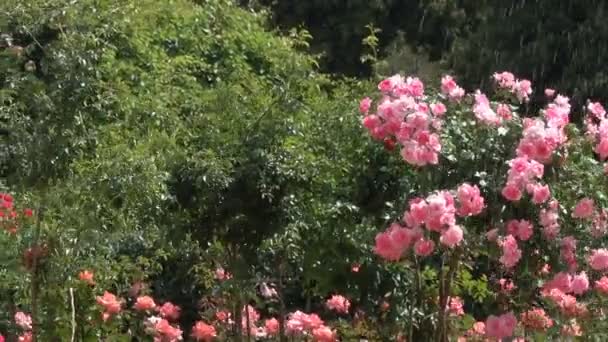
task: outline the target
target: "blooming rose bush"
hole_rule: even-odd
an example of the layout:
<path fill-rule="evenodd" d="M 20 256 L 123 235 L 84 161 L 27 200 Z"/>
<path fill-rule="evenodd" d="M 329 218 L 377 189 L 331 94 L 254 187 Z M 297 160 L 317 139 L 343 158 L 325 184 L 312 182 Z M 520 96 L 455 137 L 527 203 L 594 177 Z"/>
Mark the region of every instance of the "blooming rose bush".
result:
<path fill-rule="evenodd" d="M 380 82 L 378 96 L 361 100 L 362 123 L 372 138 L 383 143 L 388 154 L 395 148 L 404 162 L 404 168 L 412 168 L 419 176 L 418 186 L 406 200 L 403 214 L 376 236 L 374 252 L 382 261 L 403 265 L 417 274 L 416 287 L 409 290 L 412 304 L 405 309 L 410 321 L 403 326 L 411 340 L 446 340 L 558 339 L 564 336 L 600 336 L 605 320 L 606 271 L 608 267 L 608 253 L 604 244 L 607 225 L 606 198 L 608 167 L 602 164 L 608 156 L 608 116 L 600 103 L 588 102 L 584 135 L 570 121 L 571 108 L 568 98 L 552 89 L 545 90 L 547 104 L 537 112 L 528 106 L 527 101 L 533 90 L 531 83 L 508 72 L 493 74 L 494 86 L 492 97 L 477 90 L 468 94 L 449 76 L 442 77 L 439 92 L 425 91 L 425 85 L 417 78 L 396 75 Z M 478 297 L 458 275 L 462 272 L 488 280 L 492 292 Z"/>

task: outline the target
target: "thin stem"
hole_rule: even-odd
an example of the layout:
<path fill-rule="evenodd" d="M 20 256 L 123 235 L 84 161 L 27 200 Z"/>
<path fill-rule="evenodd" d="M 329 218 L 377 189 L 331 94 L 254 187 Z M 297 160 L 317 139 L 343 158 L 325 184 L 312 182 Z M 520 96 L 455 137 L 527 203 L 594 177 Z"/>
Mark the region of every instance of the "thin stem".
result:
<path fill-rule="evenodd" d="M 71 321 L 72 329 L 71 338 L 71 342 L 75 342 L 76 328 L 76 312 L 75 308 L 74 291 L 72 287 L 70 287 L 69 292 L 70 296 L 71 312 Z"/>

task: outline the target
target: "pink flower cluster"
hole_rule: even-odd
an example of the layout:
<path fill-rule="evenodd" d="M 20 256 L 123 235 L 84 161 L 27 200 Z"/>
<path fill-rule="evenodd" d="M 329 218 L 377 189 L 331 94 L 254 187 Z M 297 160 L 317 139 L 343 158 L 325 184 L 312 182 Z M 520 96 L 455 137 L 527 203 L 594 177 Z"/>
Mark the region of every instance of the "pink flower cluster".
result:
<path fill-rule="evenodd" d="M 192 329 L 191 336 L 197 341 L 211 342 L 217 335 L 215 327 L 206 323 L 202 321 L 196 321 Z"/>
<path fill-rule="evenodd" d="M 510 168 L 508 172 L 507 184 L 505 186 L 502 190 L 503 197 L 510 201 L 519 201 L 523 195 L 523 191 L 526 190 L 533 196 L 533 201 L 541 203 L 549 198 L 549 189 L 540 185 L 537 181 L 537 179 L 541 179 L 544 173 L 544 166 L 535 160 L 524 157 L 519 157 L 509 161 Z"/>
<path fill-rule="evenodd" d="M 350 301 L 346 298 L 344 296 L 338 295 L 332 295 L 331 298 L 326 301 L 326 305 L 329 310 L 332 310 L 338 313 L 340 313 L 347 314 L 349 310 L 350 306 Z"/>
<path fill-rule="evenodd" d="M 561 242 L 560 251 L 560 255 L 562 259 L 568 266 L 571 271 L 575 271 L 578 265 L 576 258 L 576 250 L 577 240 L 572 236 L 567 236 L 562 238 Z"/>
<path fill-rule="evenodd" d="M 461 316 L 465 314 L 464 309 L 464 304 L 463 300 L 459 297 L 457 296 L 453 296 L 455 297 L 449 297 L 447 304 L 446 310 L 450 315 Z"/>
<path fill-rule="evenodd" d="M 502 123 L 503 117 L 496 112 L 491 108 L 490 103 L 486 95 L 477 90 L 474 96 L 475 99 L 475 103 L 473 107 L 473 111 L 478 121 L 484 124 L 492 126 L 497 126 Z M 509 118 L 511 114 L 507 107 L 502 106 L 500 113 L 505 116 Z"/>
<path fill-rule="evenodd" d="M 14 319 L 15 323 L 23 332 L 18 338 L 18 341 L 23 341 L 27 342 L 32 341 L 32 319 L 30 315 L 20 311 L 15 313 Z M 4 340 L 3 339 L 2 335 L 0 335 L 0 341 Z"/>
<path fill-rule="evenodd" d="M 542 227 L 542 232 L 545 239 L 549 240 L 554 240 L 557 236 L 559 232 L 560 226 L 558 221 L 559 219 L 559 211 L 558 213 L 559 203 L 555 200 L 551 200 L 546 208 L 542 208 L 539 213 L 539 220 Z"/>
<path fill-rule="evenodd" d="M 599 103 L 594 103 L 592 102 L 587 105 L 588 114 L 585 120 L 586 126 L 586 133 L 589 138 L 595 145 L 594 150 L 599 156 L 602 161 L 608 159 L 608 117 L 606 116 L 606 112 L 603 106 Z"/>
<path fill-rule="evenodd" d="M 553 321 L 545 312 L 542 308 L 534 308 L 522 313 L 520 321 L 526 328 L 539 331 L 544 331 L 549 328 L 553 326 Z"/>
<path fill-rule="evenodd" d="M 444 95 L 448 97 L 449 100 L 454 101 L 460 101 L 464 97 L 465 93 L 464 89 L 459 86 L 451 76 L 447 75 L 442 77 L 441 82 L 441 91 Z"/>
<path fill-rule="evenodd" d="M 96 297 L 96 301 L 99 305 L 103 307 L 104 310 L 102 314 L 102 319 L 105 321 L 109 319 L 113 316 L 121 312 L 122 308 L 122 301 L 118 299 L 115 295 L 105 290 L 103 296 Z"/>
<path fill-rule="evenodd" d="M 507 90 L 516 96 L 520 102 L 527 102 L 532 92 L 531 81 L 524 79 L 520 80 L 515 78 L 515 77 L 512 73 L 504 71 L 504 72 L 494 74 L 493 77 L 498 87 Z"/>
<path fill-rule="evenodd" d="M 391 148 L 395 141 L 401 144 L 401 154 L 405 161 L 413 165 L 420 166 L 438 163 L 438 153 L 442 150 L 438 133 L 441 127 L 441 118 L 447 109 L 440 103 L 428 104 L 422 100 L 424 93 L 424 85 L 419 79 L 409 77 L 405 79 L 398 74 L 382 81 L 378 86 L 383 96 L 378 105 L 376 114 L 370 114 L 371 100 L 367 97 L 360 102 L 360 109 L 365 115 L 362 122 L 373 138 L 390 142 L 387 146 Z"/>
<path fill-rule="evenodd" d="M 517 238 L 522 241 L 526 241 L 529 240 L 533 233 L 533 227 L 532 223 L 526 220 L 510 220 L 506 226 L 507 233 Z"/>
<path fill-rule="evenodd" d="M 517 324 L 517 319 L 513 313 L 511 312 L 498 316 L 491 315 L 486 319 L 485 326 L 486 336 L 492 338 L 498 339 L 498 340 L 512 336 L 515 328 Z"/>
<path fill-rule="evenodd" d="M 499 244 L 502 250 L 502 254 L 499 260 L 506 268 L 513 268 L 518 263 L 522 256 L 522 252 L 519 248 L 516 240 L 513 235 L 508 235 L 500 240 Z"/>
<path fill-rule="evenodd" d="M 595 251 L 594 249 L 588 259 L 589 265 L 593 270 L 599 271 L 603 271 L 607 269 L 608 269 L 608 250 L 606 249 L 596 249 Z"/>
<path fill-rule="evenodd" d="M 297 311 L 290 314 L 286 323 L 286 333 L 293 336 L 312 336 L 316 342 L 331 342 L 336 341 L 336 333 L 324 324 L 323 320 L 321 320 L 319 316 L 313 313 L 311 314 L 307 314 L 300 311 Z"/>
<path fill-rule="evenodd" d="M 584 315 L 587 311 L 586 307 L 583 303 L 578 303 L 575 296 L 568 294 L 580 295 L 584 294 L 589 288 L 589 281 L 585 272 L 580 272 L 579 274 L 571 275 L 563 272 L 559 272 L 551 280 L 546 282 L 542 287 L 541 294 L 546 298 L 552 301 L 560 310 L 564 315 L 573 316 L 577 316 Z"/>
<path fill-rule="evenodd" d="M 549 163 L 554 152 L 568 140 L 564 128 L 569 122 L 570 106 L 568 98 L 559 95 L 556 99 L 545 108 L 544 113 L 544 120 L 539 118 L 534 119 L 528 118 L 524 118 L 523 123 L 524 128 L 522 138 L 519 143 L 517 150 L 518 157 L 527 157 L 542 163 Z"/>
<path fill-rule="evenodd" d="M 426 228 L 428 232 L 437 232 L 441 235 L 439 241 L 444 245 L 450 248 L 457 246 L 463 239 L 463 229 L 456 224 L 456 215 L 469 216 L 480 214 L 485 206 L 484 200 L 477 186 L 473 186 L 464 183 L 456 191 L 457 202 L 452 194 L 447 191 L 440 191 L 429 195 L 426 199 L 416 198 L 410 201 L 409 210 L 404 213 L 403 220 L 405 227 L 397 223 L 392 224 L 385 232 L 380 233 L 376 236 L 375 253 L 387 260 L 394 261 L 399 260 L 407 249 L 413 246 L 414 253 L 420 256 L 427 256 L 431 254 L 435 246 L 434 242 L 426 237 L 422 227 Z"/>

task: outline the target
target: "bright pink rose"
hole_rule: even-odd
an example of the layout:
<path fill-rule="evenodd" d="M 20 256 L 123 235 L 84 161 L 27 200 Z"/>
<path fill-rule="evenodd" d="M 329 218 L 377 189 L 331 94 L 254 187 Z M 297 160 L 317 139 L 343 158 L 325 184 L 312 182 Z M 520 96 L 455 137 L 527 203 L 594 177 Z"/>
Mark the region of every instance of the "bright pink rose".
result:
<path fill-rule="evenodd" d="M 595 282 L 595 289 L 600 293 L 604 295 L 608 294 L 608 277 L 604 276 Z"/>
<path fill-rule="evenodd" d="M 532 187 L 532 199 L 533 203 L 537 204 L 541 204 L 547 201 L 550 197 L 551 193 L 548 185 L 540 186 L 542 185 L 536 185 Z"/>
<path fill-rule="evenodd" d="M 512 235 L 508 235 L 508 236 L 502 239 L 500 243 L 502 250 L 502 255 L 499 260 L 506 268 L 511 268 L 515 266 L 521 258 L 522 254 L 521 250 L 518 247 L 516 239 Z"/>
<path fill-rule="evenodd" d="M 461 316 L 465 314 L 464 309 L 464 303 L 463 301 L 460 297 L 457 296 L 453 297 L 449 297 L 446 310 L 452 315 Z"/>
<path fill-rule="evenodd" d="M 134 309 L 140 311 L 148 311 L 152 310 L 156 308 L 156 305 L 153 299 L 149 296 L 141 296 L 136 299 L 136 303 L 134 305 Z"/>
<path fill-rule="evenodd" d="M 492 242 L 497 241 L 498 237 L 498 232 L 499 232 L 497 228 L 496 228 L 489 230 L 485 235 L 487 240 Z"/>
<path fill-rule="evenodd" d="M 513 202 L 518 201 L 520 200 L 522 196 L 522 192 L 521 191 L 516 185 L 511 183 L 507 183 L 507 185 L 503 188 L 501 194 L 502 192 L 503 197 L 508 200 Z"/>
<path fill-rule="evenodd" d="M 330 329 L 331 328 L 325 326 L 321 326 L 313 330 L 312 334 L 315 342 L 332 342 L 336 341 L 336 336 L 335 332 Z"/>
<path fill-rule="evenodd" d="M 443 116 L 445 114 L 447 110 L 446 106 L 442 103 L 441 102 L 437 102 L 430 105 L 431 112 L 436 116 L 439 117 Z"/>
<path fill-rule="evenodd" d="M 278 334 L 279 330 L 279 322 L 276 318 L 266 319 L 264 325 L 268 334 L 269 335 L 273 336 Z"/>
<path fill-rule="evenodd" d="M 359 108 L 360 112 L 363 114 L 367 114 L 371 106 L 372 101 L 368 96 L 360 101 Z"/>
<path fill-rule="evenodd" d="M 348 299 L 340 295 L 333 295 L 331 298 L 326 301 L 326 305 L 328 309 L 335 311 L 339 313 L 347 314 L 349 310 L 350 306 L 350 303 Z"/>
<path fill-rule="evenodd" d="M 487 336 L 492 338 L 501 339 L 506 338 L 512 336 L 514 330 L 517 324 L 517 320 L 514 314 L 511 312 L 498 316 L 494 316 L 492 315 L 488 317 L 485 324 L 486 334 Z"/>
<path fill-rule="evenodd" d="M 428 256 L 433 252 L 435 245 L 433 241 L 429 239 L 419 239 L 414 245 L 414 251 L 416 255 L 424 257 Z"/>
<path fill-rule="evenodd" d="M 105 291 L 103 296 L 97 296 L 96 301 L 99 305 L 103 306 L 104 310 L 102 317 L 104 321 L 105 321 L 114 315 L 120 313 L 122 305 L 122 302 L 118 300 L 115 295 L 107 291 Z"/>
<path fill-rule="evenodd" d="M 484 198 L 481 196 L 479 188 L 476 185 L 472 186 L 466 183 L 465 183 L 458 187 L 457 195 L 460 206 L 457 213 L 461 216 L 468 216 L 477 215 L 481 213 L 485 205 L 484 202 Z"/>
<path fill-rule="evenodd" d="M 588 111 L 594 116 L 598 119 L 603 119 L 606 114 L 606 112 L 603 106 L 598 102 L 590 102 L 587 106 Z"/>
<path fill-rule="evenodd" d="M 608 250 L 606 249 L 597 249 L 592 251 L 592 253 L 589 258 L 589 264 L 592 269 L 598 271 L 602 271 L 608 269 Z"/>
<path fill-rule="evenodd" d="M 197 341 L 211 342 L 217 335 L 215 328 L 211 325 L 209 325 L 202 321 L 197 321 L 192 329 L 191 336 Z"/>
<path fill-rule="evenodd" d="M 160 316 L 170 321 L 175 321 L 179 319 L 180 314 L 181 310 L 179 306 L 177 306 L 170 302 L 166 302 L 161 306 L 159 310 Z"/>
<path fill-rule="evenodd" d="M 579 295 L 583 294 L 585 292 L 589 289 L 589 281 L 585 272 L 582 272 L 572 277 L 571 289 L 574 294 Z"/>
<path fill-rule="evenodd" d="M 506 120 L 511 120 L 512 118 L 512 113 L 510 107 L 506 104 L 505 104 L 502 103 L 497 105 L 496 113 L 503 119 Z"/>
<path fill-rule="evenodd" d="M 518 238 L 523 241 L 529 240 L 533 233 L 533 227 L 532 223 L 526 220 L 510 220 L 507 224 L 507 233 L 512 235 Z"/>
<path fill-rule="evenodd" d="M 16 312 L 14 317 L 15 323 L 18 326 L 22 329 L 28 331 L 32 329 L 32 320 L 31 316 L 23 312 L 19 311 L 17 312 Z"/>
<path fill-rule="evenodd" d="M 440 242 L 445 245 L 449 247 L 453 247 L 457 245 L 462 241 L 463 237 L 463 233 L 462 229 L 458 226 L 455 225 L 450 227 L 445 231 L 442 234 L 440 238 Z"/>
<path fill-rule="evenodd" d="M 594 203 L 593 199 L 587 198 L 583 198 L 585 199 L 580 200 L 575 207 L 572 214 L 572 217 L 577 218 L 586 218 L 591 217 L 594 211 Z"/>
<path fill-rule="evenodd" d="M 542 308 L 534 308 L 521 314 L 521 322 L 526 328 L 538 331 L 545 331 L 549 328 L 553 326 L 553 321 L 545 312 Z"/>
<path fill-rule="evenodd" d="M 172 326 L 168 321 L 164 319 L 160 319 L 154 326 L 155 334 L 159 341 L 176 342 L 182 340 L 182 334 L 183 334 L 182 330 L 177 327 Z"/>

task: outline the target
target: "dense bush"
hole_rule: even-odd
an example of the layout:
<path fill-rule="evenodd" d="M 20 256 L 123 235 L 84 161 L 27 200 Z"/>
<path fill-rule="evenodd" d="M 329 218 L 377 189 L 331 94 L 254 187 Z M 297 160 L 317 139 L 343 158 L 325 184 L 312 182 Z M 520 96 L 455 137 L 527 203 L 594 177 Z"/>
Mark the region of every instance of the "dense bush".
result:
<path fill-rule="evenodd" d="M 2 285 L 3 325 L 19 310 L 34 311 L 40 339 L 66 339 L 71 333 L 72 296 L 78 320 L 75 338 L 99 338 L 104 332 L 91 323 L 100 317 L 93 298 L 105 289 L 124 297 L 133 284 L 146 284 L 141 292 L 182 306 L 181 325 L 189 328 L 210 306 L 199 306 L 199 298 L 214 297 L 213 269 L 221 265 L 234 274 L 232 297 L 234 304 L 254 301 L 257 282 L 277 277 L 275 265 L 282 265 L 285 293 L 289 293 L 284 310 L 311 307 L 339 287 L 360 297 L 361 306 L 375 307 L 381 295 L 394 288 L 397 281 L 380 277 L 385 267 L 372 266 L 354 277 L 349 270 L 354 261 L 363 264 L 372 258 L 366 253 L 376 222 L 382 222 L 387 206 L 407 185 L 397 177 L 401 172 L 398 161 L 376 153 L 380 148 L 361 140 L 358 120 L 352 113 L 365 82 L 335 82 L 316 72 L 314 59 L 295 50 L 307 46 L 306 35 L 295 32 L 287 38 L 263 30 L 264 17 L 241 10 L 227 1 L 148 1 L 42 1 L 9 1 L 0 5 L 0 29 L 6 42 L 0 53 L 1 123 L 11 134 L 3 138 L 2 165 L 5 187 L 40 214 L 40 224 L 32 222 L 15 245 L 13 235 L 2 236 L 8 246 L 6 259 L 14 264 Z M 46 262 L 25 278 L 15 276 L 24 270 L 19 253 L 44 244 Z M 80 286 L 76 276 L 85 269 L 95 272 L 95 289 Z M 124 320 L 113 327 L 126 335 L 130 329 Z M 336 250 L 348 251 L 347 259 L 335 258 Z M 27 294 L 35 287 L 40 293 L 35 301 Z"/>

